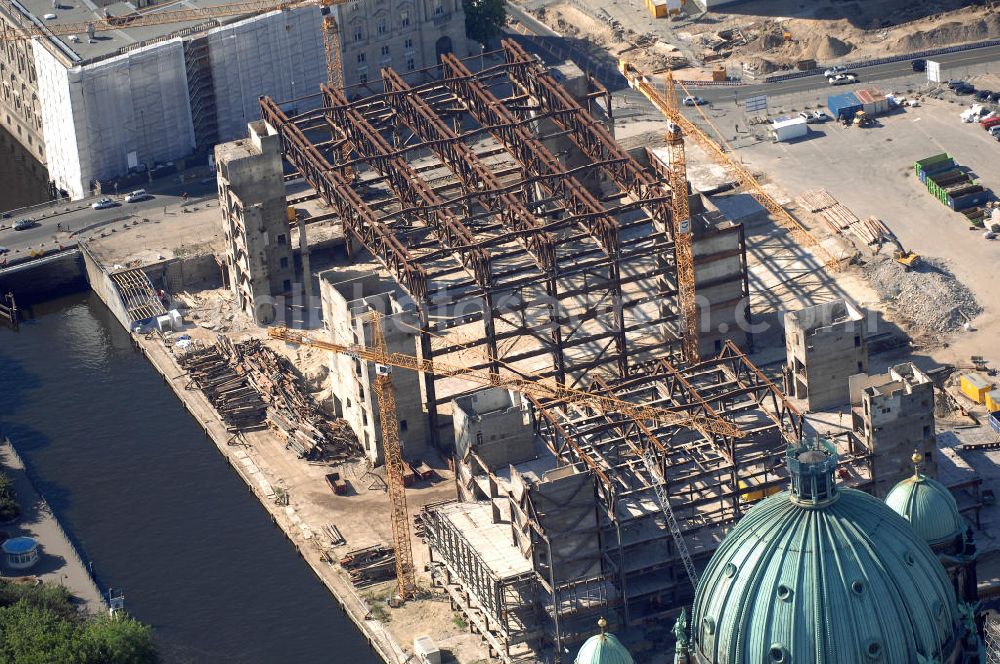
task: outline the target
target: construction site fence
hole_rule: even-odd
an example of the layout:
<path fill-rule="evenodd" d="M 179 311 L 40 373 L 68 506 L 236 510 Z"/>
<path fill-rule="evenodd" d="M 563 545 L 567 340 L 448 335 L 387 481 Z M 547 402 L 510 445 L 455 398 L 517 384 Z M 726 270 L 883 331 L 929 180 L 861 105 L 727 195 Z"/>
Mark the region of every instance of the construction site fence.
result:
<path fill-rule="evenodd" d="M 989 47 L 1000 46 L 1000 39 L 994 39 L 956 46 L 924 50 L 898 56 L 892 56 L 881 58 L 865 59 L 842 64 L 849 69 L 855 69 L 921 58 Z M 770 83 L 817 75 L 823 72 L 825 68 L 816 68 L 810 70 L 769 76 L 764 79 L 764 83 Z"/>

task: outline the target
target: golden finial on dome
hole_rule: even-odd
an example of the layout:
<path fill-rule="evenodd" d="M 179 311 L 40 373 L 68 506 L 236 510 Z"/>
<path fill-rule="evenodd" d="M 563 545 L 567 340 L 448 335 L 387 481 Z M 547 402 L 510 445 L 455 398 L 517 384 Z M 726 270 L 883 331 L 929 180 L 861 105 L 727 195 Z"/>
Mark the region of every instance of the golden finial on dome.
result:
<path fill-rule="evenodd" d="M 915 478 L 919 477 L 920 464 L 922 460 L 922 457 L 919 451 L 915 448 L 911 459 L 914 465 L 914 476 Z"/>
<path fill-rule="evenodd" d="M 608 623 L 607 623 L 606 619 L 602 616 L 603 617 L 600 617 L 598 621 L 598 625 L 601 631 L 601 634 L 604 635 Z"/>

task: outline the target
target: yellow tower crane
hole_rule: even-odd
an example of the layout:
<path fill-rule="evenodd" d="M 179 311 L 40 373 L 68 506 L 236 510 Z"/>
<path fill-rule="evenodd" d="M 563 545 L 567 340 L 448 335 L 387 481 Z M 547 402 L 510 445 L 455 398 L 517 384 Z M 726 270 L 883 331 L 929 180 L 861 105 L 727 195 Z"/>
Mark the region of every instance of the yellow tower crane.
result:
<path fill-rule="evenodd" d="M 801 246 L 809 247 L 829 268 L 838 269 L 839 263 L 817 241 L 806 228 L 770 195 L 763 188 L 745 167 L 732 159 L 720 145 L 680 112 L 676 104 L 677 92 L 676 83 L 668 73 L 665 93 L 661 94 L 654 86 L 648 77 L 627 61 L 621 60 L 618 68 L 631 87 L 641 93 L 669 120 L 676 124 L 686 136 L 695 140 L 708 156 L 726 169 L 742 188 L 773 216 Z M 690 91 L 680 82 L 680 88 L 690 96 Z M 706 122 L 711 123 L 696 105 Z"/>
<path fill-rule="evenodd" d="M 670 119 L 666 138 L 670 160 L 670 174 L 669 181 L 672 193 L 675 251 L 677 267 L 678 294 L 681 312 L 682 330 L 682 346 L 684 357 L 691 363 L 697 362 L 700 357 L 699 344 L 699 321 L 696 291 L 692 228 L 689 204 L 684 139 L 679 125 Z M 676 107 L 676 95 L 669 95 L 664 99 L 674 114 L 679 114 Z M 672 72 L 667 71 L 668 90 L 673 88 Z"/>
<path fill-rule="evenodd" d="M 374 389 L 378 403 L 385 461 L 387 490 L 390 498 L 392 535 L 394 543 L 397 578 L 397 594 L 400 600 L 405 601 L 413 597 L 416 592 L 415 572 L 409 526 L 409 519 L 405 493 L 403 462 L 400 440 L 395 394 L 391 379 L 392 365 L 376 363 Z M 372 328 L 373 350 L 384 357 L 388 353 L 380 314 L 374 313 L 372 317 Z"/>
<path fill-rule="evenodd" d="M 374 313 L 373 346 L 369 348 L 359 344 L 341 344 L 317 339 L 302 331 L 294 331 L 284 327 L 270 327 L 268 336 L 287 342 L 342 354 L 375 363 L 377 375 L 375 386 L 379 407 L 391 505 L 393 533 L 397 564 L 397 577 L 400 597 L 406 599 L 415 587 L 406 503 L 394 396 L 389 378 L 391 366 L 444 377 L 455 377 L 485 386 L 510 389 L 543 401 L 580 409 L 591 408 L 602 413 L 618 413 L 634 420 L 650 441 L 656 438 L 644 422 L 690 427 L 706 435 L 740 439 L 746 433 L 735 425 L 716 415 L 695 415 L 655 406 L 636 404 L 616 398 L 608 389 L 598 393 L 571 388 L 550 379 L 509 375 L 423 359 L 387 350 L 379 314 Z M 682 532 L 675 516 L 665 487 L 666 477 L 650 448 L 643 448 L 630 439 L 627 444 L 643 463 L 687 574 L 693 586 L 697 586 L 698 577 Z"/>

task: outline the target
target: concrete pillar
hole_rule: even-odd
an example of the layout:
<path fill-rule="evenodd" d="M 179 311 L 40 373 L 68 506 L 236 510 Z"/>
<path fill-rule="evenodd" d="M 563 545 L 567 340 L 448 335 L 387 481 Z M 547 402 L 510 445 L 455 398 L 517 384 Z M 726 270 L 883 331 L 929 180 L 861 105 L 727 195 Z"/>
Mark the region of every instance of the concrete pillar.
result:
<path fill-rule="evenodd" d="M 305 219 L 301 217 L 296 218 L 299 235 L 299 245 L 302 267 L 304 291 L 304 304 L 306 311 L 306 316 L 311 315 L 313 300 L 313 287 L 310 263 L 310 255 L 306 232 Z"/>

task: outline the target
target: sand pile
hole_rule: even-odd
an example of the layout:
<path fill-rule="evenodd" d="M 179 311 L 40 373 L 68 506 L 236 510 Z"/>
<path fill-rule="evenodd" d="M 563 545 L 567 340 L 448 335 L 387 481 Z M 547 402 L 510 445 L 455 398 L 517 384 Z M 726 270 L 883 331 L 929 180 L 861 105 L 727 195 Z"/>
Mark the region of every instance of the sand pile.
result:
<path fill-rule="evenodd" d="M 914 327 L 930 332 L 942 333 L 957 330 L 967 321 L 983 311 L 970 290 L 963 284 L 939 261 L 924 259 L 918 269 L 909 271 L 890 257 L 877 257 L 863 268 L 865 276 L 883 301 L 891 304 L 894 310 Z"/>
<path fill-rule="evenodd" d="M 951 21 L 928 30 L 917 30 L 905 35 L 894 42 L 892 47 L 894 51 L 909 52 L 977 41 L 1000 38 L 1000 15 L 992 14 L 983 18 L 967 22 Z"/>
<path fill-rule="evenodd" d="M 854 50 L 854 45 L 829 35 L 825 35 L 819 39 L 811 56 L 820 61 L 825 61 L 840 57 L 846 56 Z"/>

